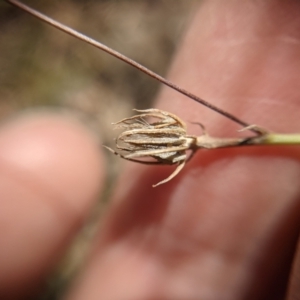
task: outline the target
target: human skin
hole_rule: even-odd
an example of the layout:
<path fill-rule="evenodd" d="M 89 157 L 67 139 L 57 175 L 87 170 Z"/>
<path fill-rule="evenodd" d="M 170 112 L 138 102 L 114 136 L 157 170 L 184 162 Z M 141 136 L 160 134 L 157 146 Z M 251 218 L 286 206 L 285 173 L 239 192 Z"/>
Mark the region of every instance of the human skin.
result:
<path fill-rule="evenodd" d="M 298 147 L 245 147 L 207 151 L 199 151 L 175 179 L 156 188 L 151 187 L 171 173 L 170 167 L 152 167 L 129 163 L 123 171 L 93 247 L 93 251 L 84 269 L 69 291 L 67 299 L 176 299 L 282 299 L 287 295 L 288 277 L 291 289 L 286 299 L 299 299 L 300 262 L 295 263 L 293 272 L 290 265 L 297 254 L 296 248 L 299 228 L 300 184 L 300 152 Z M 0 258 L 0 286 L 7 299 L 13 295 L 20 297 L 35 287 L 49 270 L 49 265 L 59 257 L 87 214 L 101 187 L 104 165 L 92 136 L 78 125 L 58 117 L 38 115 L 12 122 L 3 127 L 0 133 L 0 163 L 1 193 L 0 228 L 1 247 Z M 283 132 L 300 132 L 299 110 L 300 106 L 299 72 L 300 68 L 300 1 L 203 1 L 183 40 L 169 74 L 172 81 L 248 122 L 257 124 L 273 131 Z M 156 107 L 175 113 L 186 122 L 195 121 L 203 123 L 210 134 L 221 136 L 238 135 L 239 126 L 165 87 L 160 93 Z M 189 132 L 201 134 L 201 129 L 189 124 Z M 43 157 L 33 155 L 42 148 Z M 17 139 L 23 142 L 21 150 Z"/>

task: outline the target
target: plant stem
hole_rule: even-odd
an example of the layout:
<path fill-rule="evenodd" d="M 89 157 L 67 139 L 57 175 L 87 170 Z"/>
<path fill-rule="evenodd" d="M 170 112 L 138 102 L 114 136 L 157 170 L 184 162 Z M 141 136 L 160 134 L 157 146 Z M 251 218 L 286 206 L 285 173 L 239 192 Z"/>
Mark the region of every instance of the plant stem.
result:
<path fill-rule="evenodd" d="M 260 144 L 269 145 L 300 145 L 300 135 L 299 133 L 291 134 L 283 134 L 275 133 L 271 133 L 262 137 L 262 140 Z"/>
<path fill-rule="evenodd" d="M 220 114 L 243 127 L 249 127 L 249 124 L 240 119 L 234 115 L 218 107 L 199 97 L 180 87 L 168 80 L 145 67 L 131 59 L 122 54 L 99 42 L 85 35 L 80 33 L 65 25 L 47 16 L 24 4 L 16 0 L 7 0 L 5 1 L 19 8 L 35 17 L 44 22 L 58 29 L 103 51 L 113 56 L 134 67 L 143 72 L 149 76 L 159 81 L 169 87 L 186 96 L 195 101 Z M 255 127 L 248 129 L 257 134 L 261 134 Z"/>
<path fill-rule="evenodd" d="M 211 149 L 232 147 L 247 146 L 270 145 L 268 146 L 277 145 L 300 145 L 300 134 L 284 134 L 270 133 L 266 133 L 259 136 L 248 137 L 244 138 L 219 138 L 210 136 L 206 134 L 198 137 L 196 137 L 195 148 L 200 148 Z"/>

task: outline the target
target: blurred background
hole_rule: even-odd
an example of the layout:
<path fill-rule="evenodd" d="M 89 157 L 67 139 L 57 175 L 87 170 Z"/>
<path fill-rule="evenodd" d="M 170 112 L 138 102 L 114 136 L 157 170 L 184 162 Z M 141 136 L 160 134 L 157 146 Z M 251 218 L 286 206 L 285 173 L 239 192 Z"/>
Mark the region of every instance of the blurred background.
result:
<path fill-rule="evenodd" d="M 17 112 L 28 109 L 43 107 L 49 107 L 70 113 L 94 129 L 101 139 L 101 143 L 114 147 L 114 138 L 117 134 L 113 130 L 111 123 L 133 115 L 132 108 L 144 109 L 152 107 L 152 102 L 160 87 L 158 82 L 132 67 L 101 51 L 51 27 L 4 1 L 0 1 L 0 121 Z M 180 39 L 192 18 L 196 7 L 201 0 L 178 1 L 170 0 L 84 0 L 24 0 L 24 3 L 61 22 L 97 40 L 135 60 L 161 75 L 166 76 L 168 68 Z M 119 165 L 123 162 L 107 152 L 110 168 L 108 178 L 110 182 L 118 172 Z M 86 243 L 79 240 L 80 247 Z M 76 257 L 69 260 L 81 260 Z"/>
<path fill-rule="evenodd" d="M 113 57 L 57 30 L 1 0 L 0 5 L 0 24 L 1 28 L 0 43 L 0 118 L 2 119 L 22 109 L 44 106 L 49 106 L 67 110 L 78 115 L 96 130 L 105 144 L 112 145 L 115 134 L 112 130 L 111 123 L 132 115 L 132 108 L 150 108 L 160 86 L 156 81 Z M 165 76 L 180 38 L 191 19 L 199 0 L 180 1 L 166 0 L 135 0 L 131 1 L 109 0 L 89 0 L 85 1 L 73 0 L 26 0 L 24 3 L 81 32 L 101 42 L 135 60 L 161 75 Z"/>

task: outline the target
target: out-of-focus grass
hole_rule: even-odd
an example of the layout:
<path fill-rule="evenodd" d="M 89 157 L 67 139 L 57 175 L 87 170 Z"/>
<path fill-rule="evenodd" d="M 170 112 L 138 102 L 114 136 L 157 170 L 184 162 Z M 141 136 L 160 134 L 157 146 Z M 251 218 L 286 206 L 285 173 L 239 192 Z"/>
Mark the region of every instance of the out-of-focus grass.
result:
<path fill-rule="evenodd" d="M 29 107 L 49 105 L 70 108 L 75 108 L 93 119 L 106 144 L 112 142 L 110 123 L 130 115 L 132 108 L 149 108 L 158 88 L 157 82 L 138 71 L 114 58 L 43 23 L 2 1 L 0 7 L 0 24 L 1 28 L 0 43 L 0 117 L 2 118 L 18 110 Z M 86 1 L 56 0 L 47 1 L 27 0 L 26 4 L 30 5 L 48 15 L 100 41 L 145 65 L 156 72 L 165 75 L 173 53 L 180 36 L 191 17 L 193 9 L 198 1 L 149 0 L 123 1 L 108 1 L 90 0 Z"/>

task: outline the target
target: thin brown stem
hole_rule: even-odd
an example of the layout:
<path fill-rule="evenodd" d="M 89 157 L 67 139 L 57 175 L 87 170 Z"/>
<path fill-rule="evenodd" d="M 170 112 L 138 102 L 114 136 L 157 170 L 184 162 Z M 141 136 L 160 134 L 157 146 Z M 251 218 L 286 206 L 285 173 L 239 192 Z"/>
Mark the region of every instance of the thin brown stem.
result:
<path fill-rule="evenodd" d="M 157 80 L 182 94 L 203 105 L 233 121 L 244 127 L 248 127 L 250 125 L 235 116 L 224 110 L 216 106 L 180 87 L 168 80 L 145 67 L 122 54 L 95 40 L 83 34 L 78 32 L 63 24 L 41 13 L 18 1 L 14 0 L 7 0 L 5 1 L 13 5 L 34 16 L 40 20 L 60 30 L 85 42 L 99 49 L 100 49 L 130 65 L 136 68 L 151 77 Z M 260 133 L 254 128 L 248 129 L 259 135 Z"/>

